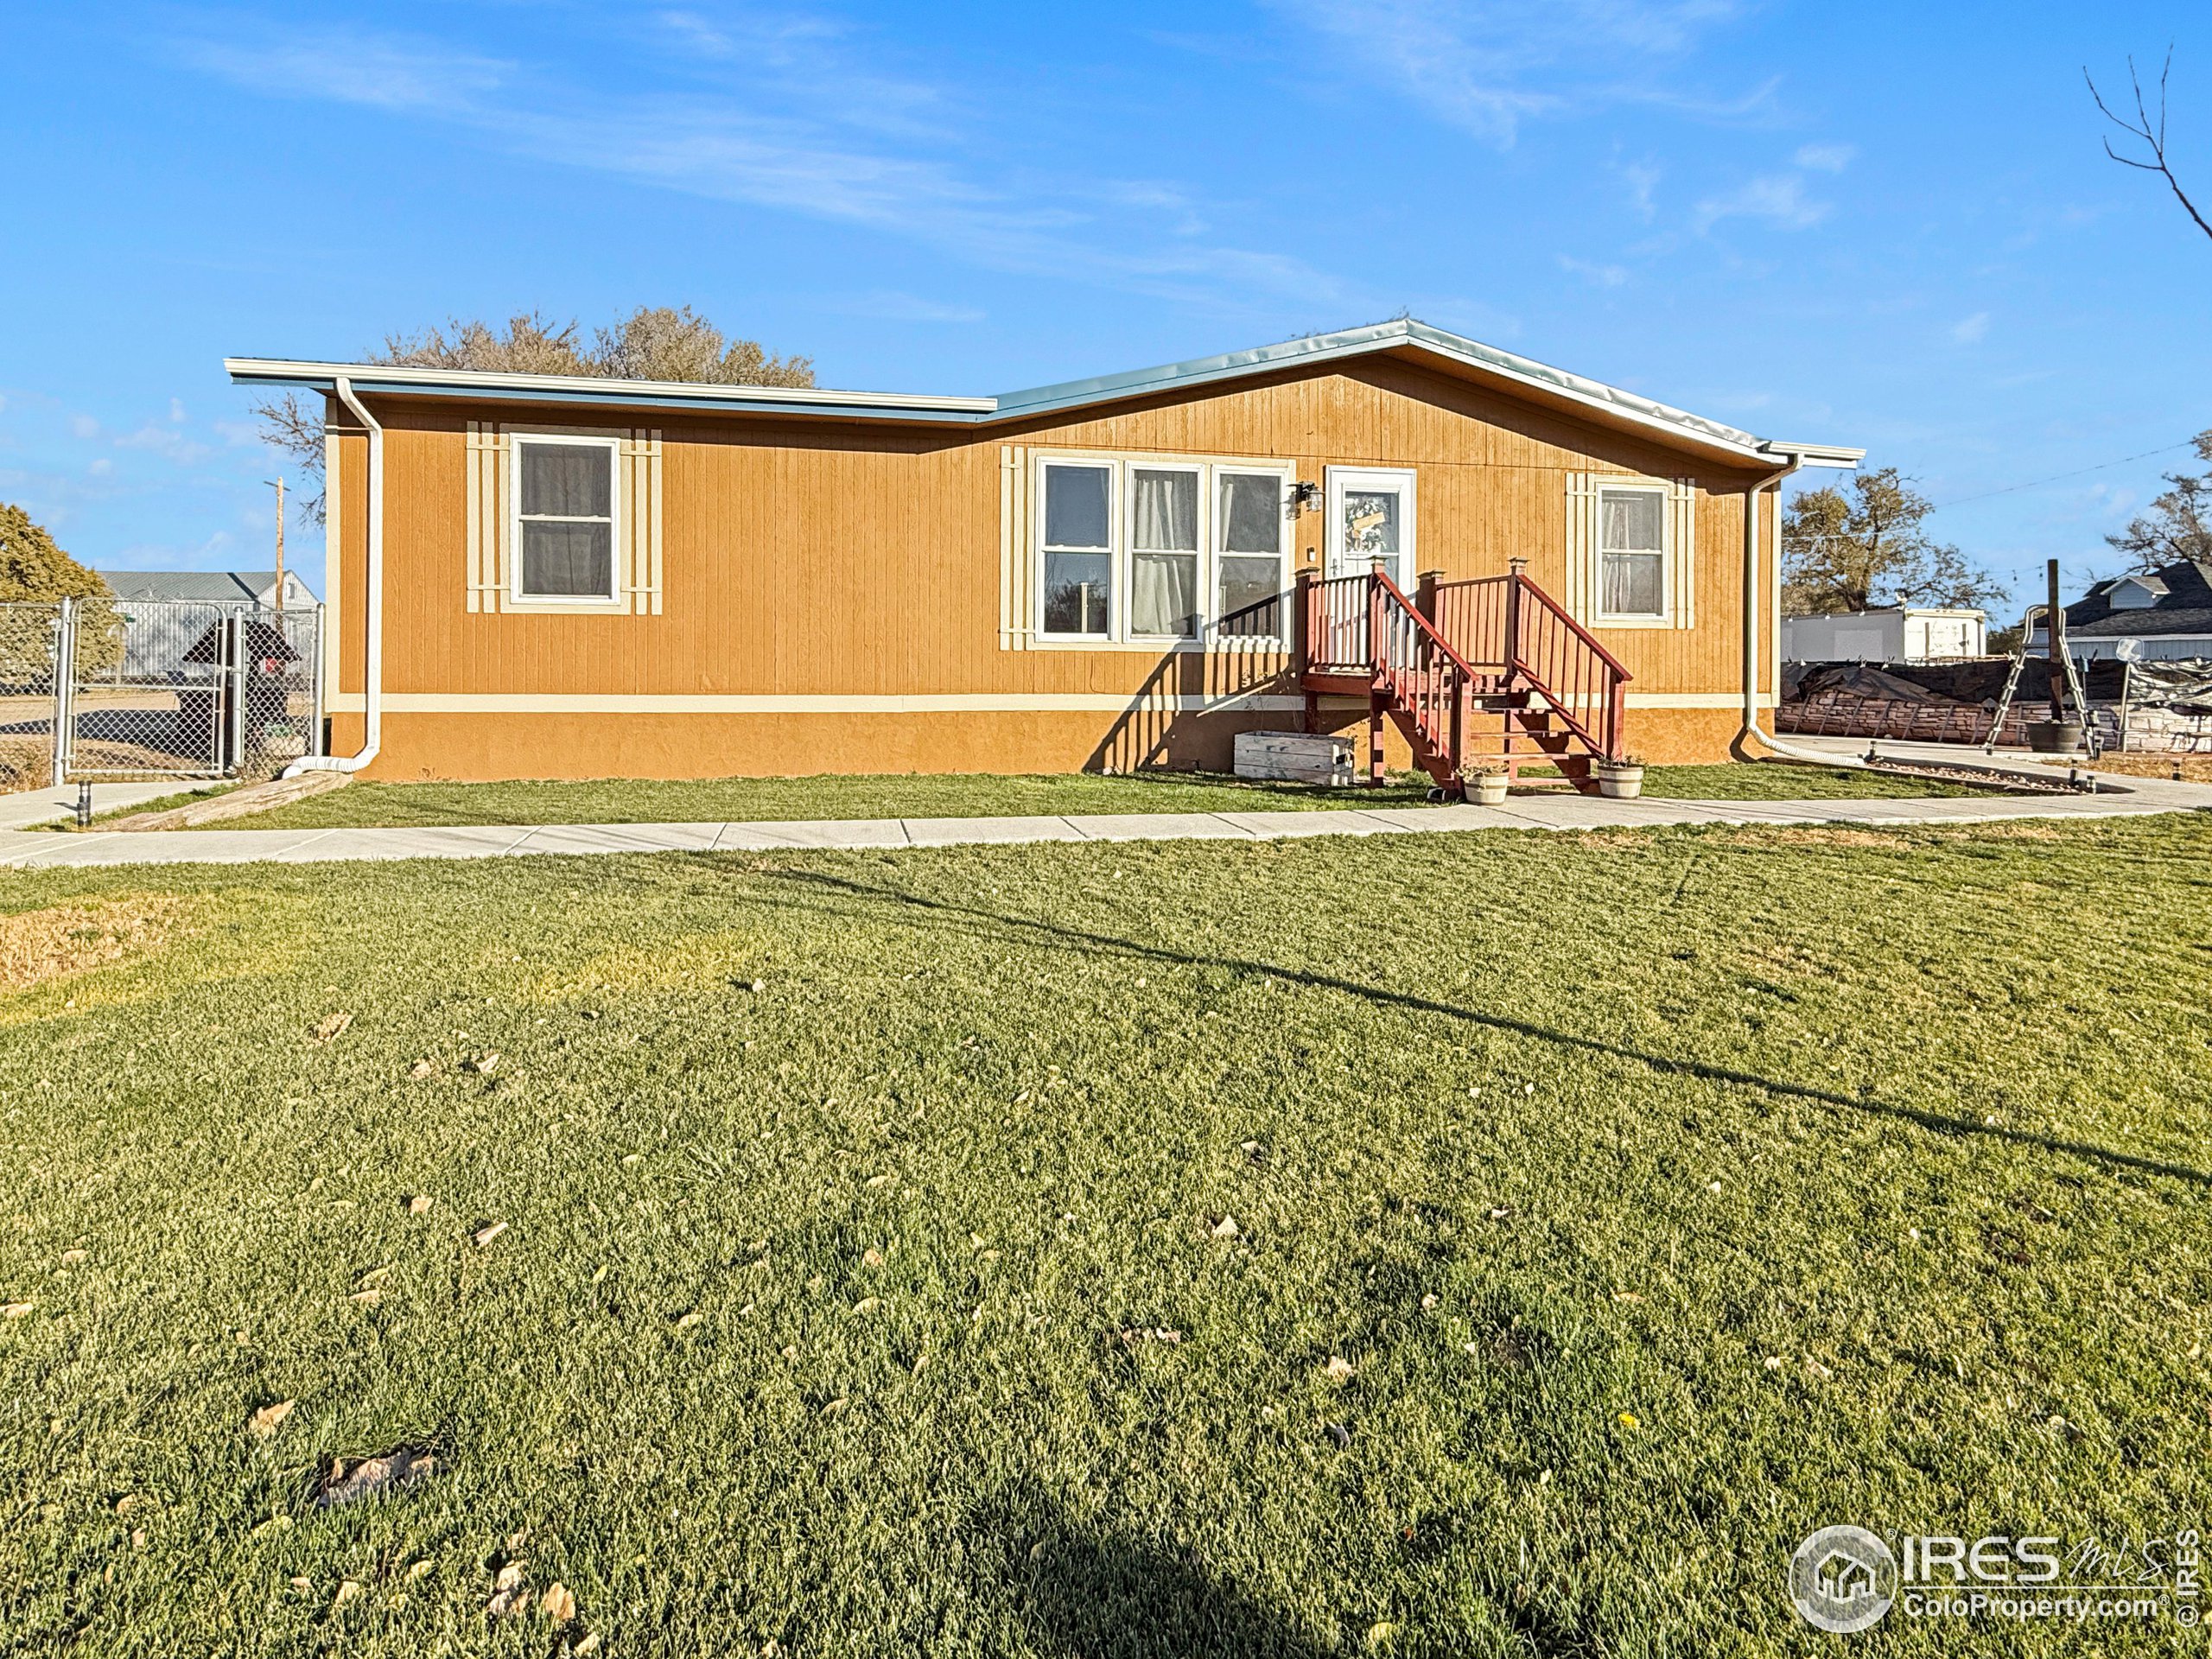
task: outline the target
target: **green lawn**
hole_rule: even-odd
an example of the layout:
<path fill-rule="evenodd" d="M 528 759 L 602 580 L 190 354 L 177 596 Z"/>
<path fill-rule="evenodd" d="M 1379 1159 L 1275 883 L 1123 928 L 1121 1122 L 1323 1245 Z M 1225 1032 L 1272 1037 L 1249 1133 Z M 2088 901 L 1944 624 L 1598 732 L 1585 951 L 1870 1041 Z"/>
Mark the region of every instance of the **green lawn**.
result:
<path fill-rule="evenodd" d="M 1214 774 L 1155 773 L 1139 776 L 929 774 L 660 781 L 619 779 L 462 784 L 359 784 L 248 817 L 211 823 L 209 829 L 734 821 L 1345 809 L 1424 805 L 1428 781 L 1399 777 L 1379 791 L 1255 784 Z M 1648 768 L 1644 791 L 1654 798 L 1749 799 L 1954 795 L 1973 791 L 1837 768 L 1759 765 L 1718 765 Z"/>
<path fill-rule="evenodd" d="M 1789 1551 L 1820 1524 L 2133 1539 L 2212 1519 L 2208 1415 L 2212 823 L 2176 817 L 1904 834 L 1839 828 L 289 867 L 35 872 L 9 877 L 0 940 L 0 1154 L 10 1189 L 0 1289 L 0 1650 L 86 1654 L 661 1654 L 1634 1655 L 2202 1652 L 2174 1630 L 1885 1627 L 1843 1644 L 1799 1624 L 1782 1591 Z M 326 1510 L 314 1501 L 333 1464 L 405 1448 L 437 1460 L 411 1489 Z M 504 1568 L 531 1611 L 486 1618 Z M 556 1582 L 576 1605 L 558 1632 L 539 1606 Z"/>

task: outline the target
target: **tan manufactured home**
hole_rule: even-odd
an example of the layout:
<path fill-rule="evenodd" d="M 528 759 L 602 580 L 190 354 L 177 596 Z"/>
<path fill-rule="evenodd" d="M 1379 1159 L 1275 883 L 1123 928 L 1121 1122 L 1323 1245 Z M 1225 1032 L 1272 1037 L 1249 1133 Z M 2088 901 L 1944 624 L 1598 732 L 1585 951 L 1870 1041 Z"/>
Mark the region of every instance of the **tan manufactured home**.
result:
<path fill-rule="evenodd" d="M 1796 465 L 1849 466 L 1857 451 L 1774 442 L 1407 320 L 1229 355 L 995 397 L 938 397 L 234 359 L 234 381 L 321 390 L 329 408 L 326 692 L 332 753 L 385 779 L 1225 767 L 1236 733 L 1261 728 L 1369 732 L 1377 753 L 1452 782 L 1461 772 L 1557 759 L 1575 776 L 1605 757 L 1719 759 L 1776 697 L 1777 484 Z"/>

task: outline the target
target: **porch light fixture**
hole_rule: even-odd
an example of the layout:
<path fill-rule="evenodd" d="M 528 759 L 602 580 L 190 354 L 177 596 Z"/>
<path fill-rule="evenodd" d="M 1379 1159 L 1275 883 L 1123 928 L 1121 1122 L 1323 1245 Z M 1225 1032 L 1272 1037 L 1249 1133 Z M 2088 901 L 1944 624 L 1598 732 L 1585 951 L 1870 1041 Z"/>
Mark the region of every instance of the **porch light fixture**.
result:
<path fill-rule="evenodd" d="M 1323 499 L 1323 487 L 1319 482 L 1300 480 L 1295 482 L 1291 488 L 1291 504 L 1294 513 L 1320 510 Z"/>

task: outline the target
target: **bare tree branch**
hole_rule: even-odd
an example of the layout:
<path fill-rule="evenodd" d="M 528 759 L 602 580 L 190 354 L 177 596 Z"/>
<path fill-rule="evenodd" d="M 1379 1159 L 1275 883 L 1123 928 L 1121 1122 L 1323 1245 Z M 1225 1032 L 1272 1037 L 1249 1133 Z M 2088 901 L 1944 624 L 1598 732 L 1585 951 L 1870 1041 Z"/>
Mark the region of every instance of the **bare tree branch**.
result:
<path fill-rule="evenodd" d="M 2107 103 L 2085 66 L 2084 77 L 2095 105 L 2107 119 L 2146 147 L 2151 159 L 2145 162 L 2115 149 L 2109 137 L 2103 141 L 2107 157 L 2123 165 L 2163 176 L 2178 201 L 2201 231 L 2212 238 L 2212 227 L 2183 189 L 2169 162 L 2166 145 L 2167 90 L 2172 53 L 2170 46 L 2158 81 L 2158 109 L 2154 121 L 2148 110 L 2144 91 L 2132 55 L 2128 60 L 2134 108 L 2133 120 L 2115 112 Z"/>
<path fill-rule="evenodd" d="M 289 458 L 306 484 L 296 498 L 299 514 L 307 522 L 321 523 L 325 515 L 324 445 L 324 407 L 321 395 L 287 391 L 255 404 L 251 412 L 262 422 L 262 441 Z"/>

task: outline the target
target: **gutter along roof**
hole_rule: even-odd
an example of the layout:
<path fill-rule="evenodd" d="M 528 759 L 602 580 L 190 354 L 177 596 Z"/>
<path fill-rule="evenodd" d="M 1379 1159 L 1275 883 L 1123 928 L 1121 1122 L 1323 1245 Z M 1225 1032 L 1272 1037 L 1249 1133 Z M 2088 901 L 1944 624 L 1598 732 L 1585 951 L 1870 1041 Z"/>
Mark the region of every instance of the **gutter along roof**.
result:
<path fill-rule="evenodd" d="M 261 359 L 226 359 L 225 366 L 234 384 L 287 385 L 330 391 L 340 377 L 350 379 L 357 391 L 421 397 L 696 410 L 702 412 L 987 426 L 1377 354 L 1389 354 L 1481 384 L 1503 386 L 1617 429 L 1758 467 L 1794 461 L 1816 465 L 1852 465 L 1865 452 L 1825 445 L 1769 443 L 1738 429 L 1407 318 L 1166 365 L 980 397 L 533 375 Z"/>

